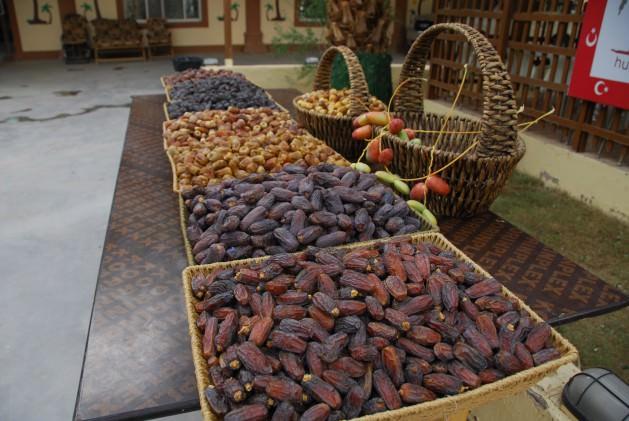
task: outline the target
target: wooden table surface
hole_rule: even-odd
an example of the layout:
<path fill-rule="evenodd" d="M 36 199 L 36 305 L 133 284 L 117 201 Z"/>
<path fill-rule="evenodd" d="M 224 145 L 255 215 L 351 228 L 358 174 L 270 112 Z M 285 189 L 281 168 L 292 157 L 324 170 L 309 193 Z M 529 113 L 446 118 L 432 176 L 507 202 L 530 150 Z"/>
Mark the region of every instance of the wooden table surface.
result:
<path fill-rule="evenodd" d="M 162 148 L 163 95 L 133 97 L 128 127 L 100 269 L 74 417 L 78 420 L 125 420 L 154 418 L 199 409 L 181 281 L 181 271 L 187 266 L 179 223 L 177 196 L 172 191 L 170 167 Z M 492 213 L 488 213 L 466 220 L 444 220 L 440 223 L 442 231 L 449 239 L 552 323 L 557 324 L 615 310 L 629 303 L 627 297 L 572 262 Z M 290 110 L 296 90 L 270 91 L 276 100 Z"/>

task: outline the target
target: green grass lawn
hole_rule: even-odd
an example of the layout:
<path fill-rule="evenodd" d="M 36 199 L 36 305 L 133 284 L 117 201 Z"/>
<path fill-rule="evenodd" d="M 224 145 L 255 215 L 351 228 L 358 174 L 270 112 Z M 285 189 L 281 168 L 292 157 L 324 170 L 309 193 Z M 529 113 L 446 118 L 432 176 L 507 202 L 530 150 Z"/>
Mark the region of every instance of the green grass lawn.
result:
<path fill-rule="evenodd" d="M 545 187 L 541 181 L 521 173 L 515 173 L 502 193 L 492 206 L 493 211 L 516 226 L 587 269 L 608 283 L 628 294 L 629 288 L 629 226 L 558 190 Z M 625 308 L 607 315 L 581 320 L 558 328 L 579 350 L 583 367 L 601 366 L 610 369 L 629 382 L 629 309 Z"/>

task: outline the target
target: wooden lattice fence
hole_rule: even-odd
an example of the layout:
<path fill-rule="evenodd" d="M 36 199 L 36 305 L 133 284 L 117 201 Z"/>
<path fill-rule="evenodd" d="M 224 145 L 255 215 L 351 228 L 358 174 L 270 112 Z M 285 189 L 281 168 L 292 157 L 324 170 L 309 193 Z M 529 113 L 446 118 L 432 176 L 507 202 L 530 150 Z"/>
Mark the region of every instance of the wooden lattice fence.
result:
<path fill-rule="evenodd" d="M 459 22 L 468 24 L 482 31 L 491 41 L 502 57 L 511 75 L 518 103 L 525 106 L 521 115 L 524 120 L 537 117 L 554 107 L 556 112 L 545 119 L 539 127 L 552 130 L 557 139 L 569 145 L 577 152 L 594 152 L 600 157 L 612 159 L 620 165 L 626 165 L 625 159 L 629 146 L 629 111 L 574 98 L 567 95 L 584 8 L 583 1 L 533 0 L 434 0 L 435 22 Z M 481 105 L 481 81 L 473 50 L 464 41 L 462 37 L 454 34 L 443 34 L 433 45 L 428 94 L 430 98 L 440 98 L 451 99 L 458 88 L 463 64 L 468 62 L 468 77 L 462 95 L 463 102 L 477 107 Z"/>

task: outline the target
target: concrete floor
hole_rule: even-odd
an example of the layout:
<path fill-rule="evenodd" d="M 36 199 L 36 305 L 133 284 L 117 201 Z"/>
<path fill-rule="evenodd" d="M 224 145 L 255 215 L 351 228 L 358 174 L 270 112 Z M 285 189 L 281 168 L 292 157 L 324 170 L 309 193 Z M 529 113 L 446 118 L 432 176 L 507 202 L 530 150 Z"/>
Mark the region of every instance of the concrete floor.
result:
<path fill-rule="evenodd" d="M 67 66 L 57 61 L 18 62 L 0 65 L 0 198 L 0 272 L 3 277 L 0 288 L 0 420 L 12 421 L 47 420 L 51 421 L 72 419 L 96 281 L 127 122 L 131 96 L 162 92 L 158 77 L 173 70 L 168 59 L 144 63 L 91 64 Z M 199 419 L 198 413 L 168 418 L 172 420 Z"/>

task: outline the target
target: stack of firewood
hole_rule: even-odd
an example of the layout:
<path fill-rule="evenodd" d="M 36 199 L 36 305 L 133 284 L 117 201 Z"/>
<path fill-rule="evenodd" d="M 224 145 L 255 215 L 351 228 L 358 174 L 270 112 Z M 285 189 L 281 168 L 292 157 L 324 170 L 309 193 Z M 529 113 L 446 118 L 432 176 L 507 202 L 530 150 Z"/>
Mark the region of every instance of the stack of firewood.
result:
<path fill-rule="evenodd" d="M 388 51 L 391 44 L 394 31 L 394 23 L 390 0 L 327 0 L 327 13 L 328 21 L 326 38 L 333 45 L 344 45 L 354 50 L 379 53 Z"/>

